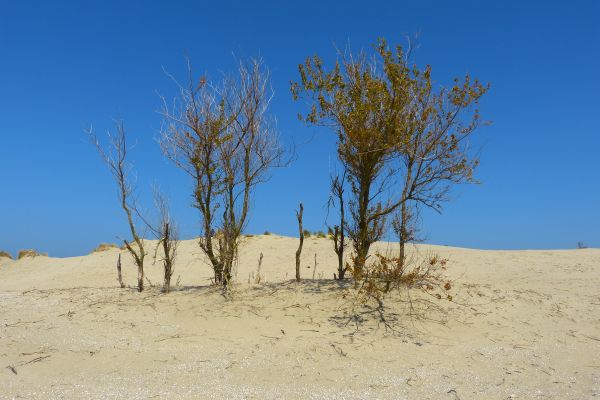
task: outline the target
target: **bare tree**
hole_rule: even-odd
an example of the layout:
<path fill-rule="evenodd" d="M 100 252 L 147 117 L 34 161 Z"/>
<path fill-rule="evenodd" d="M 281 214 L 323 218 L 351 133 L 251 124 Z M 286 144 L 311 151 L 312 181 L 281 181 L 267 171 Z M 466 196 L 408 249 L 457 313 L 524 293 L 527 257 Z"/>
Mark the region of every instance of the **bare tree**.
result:
<path fill-rule="evenodd" d="M 194 184 L 194 205 L 200 212 L 203 233 L 198 243 L 211 263 L 214 273 L 214 281 L 227 287 L 230 283 L 233 264 L 237 257 L 241 234 L 247 222 L 252 193 L 257 185 L 268 179 L 271 168 L 280 164 L 283 151 L 274 128 L 274 120 L 267 114 L 272 95 L 269 83 L 269 72 L 257 58 L 239 63 L 238 77 L 226 76 L 220 84 L 210 84 L 203 78 L 196 84 L 188 61 L 189 80 L 186 87 L 179 85 L 180 91 L 179 101 L 171 108 L 164 100 L 161 112 L 164 120 L 160 143 L 164 154 L 192 177 Z"/>
<path fill-rule="evenodd" d="M 298 219 L 299 233 L 299 246 L 297 250 L 295 255 L 296 259 L 296 282 L 300 282 L 301 278 L 300 277 L 300 260 L 304 239 L 304 231 L 302 225 L 303 216 L 303 212 L 304 208 L 301 202 L 299 206 L 299 211 L 296 211 L 297 221 Z"/>
<path fill-rule="evenodd" d="M 333 277 L 340 280 L 344 279 L 347 268 L 344 263 L 345 237 L 345 226 L 346 224 L 344 206 L 344 183 L 346 179 L 346 173 L 345 171 L 341 178 L 338 175 L 331 179 L 331 194 L 328 203 L 328 208 L 333 205 L 337 204 L 339 208 L 339 215 L 340 219 L 339 223 L 329 228 L 329 232 L 333 241 L 334 249 L 338 259 L 338 269 L 337 276 L 335 273 Z"/>
<path fill-rule="evenodd" d="M 95 145 L 102 159 L 108 167 L 116 182 L 118 187 L 120 203 L 122 208 L 126 215 L 131 235 L 133 239 L 133 243 L 123 240 L 125 246 L 132 257 L 138 269 L 138 291 L 141 292 L 144 288 L 144 258 L 146 254 L 142 238 L 139 236 L 134 219 L 133 214 L 136 208 L 131 198 L 133 190 L 130 182 L 129 175 L 131 168 L 127 161 L 127 150 L 126 133 L 123 121 L 119 120 L 115 122 L 117 131 L 116 136 L 107 131 L 108 141 L 108 146 L 104 147 L 91 127 L 87 131 L 93 144 Z"/>

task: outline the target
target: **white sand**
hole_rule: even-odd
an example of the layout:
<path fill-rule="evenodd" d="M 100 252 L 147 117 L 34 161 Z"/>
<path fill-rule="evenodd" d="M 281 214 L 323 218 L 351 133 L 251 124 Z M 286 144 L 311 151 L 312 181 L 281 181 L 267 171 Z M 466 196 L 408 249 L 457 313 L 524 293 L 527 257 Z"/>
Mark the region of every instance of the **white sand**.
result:
<path fill-rule="evenodd" d="M 432 246 L 417 246 L 418 253 L 436 252 L 450 260 L 447 273 L 456 282 L 452 292 L 455 302 L 437 301 L 443 310 L 417 308 L 418 316 L 410 316 L 404 296 L 387 301 L 388 322 L 401 333 L 392 332 L 380 323 L 376 313 L 363 314 L 360 324 L 350 318 L 349 299 L 331 278 L 337 266 L 330 240 L 310 238 L 304 245 L 302 274 L 307 280 L 299 285 L 289 281 L 294 275 L 294 255 L 298 239 L 270 235 L 248 238 L 242 250 L 233 298 L 227 299 L 216 289 L 207 287 L 211 273 L 193 240 L 182 243 L 173 283 L 181 281 L 172 294 L 162 295 L 156 286 L 143 293 L 117 287 L 115 264 L 119 250 L 115 249 L 82 257 L 60 259 L 41 257 L 13 261 L 0 258 L 0 398 L 50 399 L 192 399 L 373 399 L 600 399 L 600 249 L 553 251 L 484 251 Z M 249 274 L 255 272 L 260 251 L 265 254 L 261 274 L 266 284 L 247 284 Z M 153 284 L 161 283 L 161 267 L 148 258 L 146 271 Z M 124 281 L 133 287 L 136 270 L 124 252 Z M 318 263 L 316 275 L 329 280 L 311 280 L 315 252 Z M 426 315 L 436 322 L 419 318 Z M 423 298 L 415 291 L 413 299 Z"/>

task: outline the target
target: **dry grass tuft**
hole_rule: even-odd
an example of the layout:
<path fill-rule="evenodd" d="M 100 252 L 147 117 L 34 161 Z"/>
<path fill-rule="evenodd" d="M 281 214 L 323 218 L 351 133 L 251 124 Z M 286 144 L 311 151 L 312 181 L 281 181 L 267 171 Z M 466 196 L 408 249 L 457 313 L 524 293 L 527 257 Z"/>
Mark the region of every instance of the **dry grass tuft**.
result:
<path fill-rule="evenodd" d="M 12 260 L 13 259 L 11 254 L 5 251 L 0 251 L 0 258 L 8 258 Z"/>
<path fill-rule="evenodd" d="M 47 256 L 47 253 L 41 253 L 34 249 L 22 249 L 24 250 L 20 250 L 18 254 L 17 259 L 21 259 L 25 257 L 30 257 Z"/>
<path fill-rule="evenodd" d="M 93 250 L 92 249 L 92 253 L 100 252 L 105 251 L 112 249 L 118 249 L 118 247 L 116 244 L 112 243 L 101 243 L 98 247 Z"/>

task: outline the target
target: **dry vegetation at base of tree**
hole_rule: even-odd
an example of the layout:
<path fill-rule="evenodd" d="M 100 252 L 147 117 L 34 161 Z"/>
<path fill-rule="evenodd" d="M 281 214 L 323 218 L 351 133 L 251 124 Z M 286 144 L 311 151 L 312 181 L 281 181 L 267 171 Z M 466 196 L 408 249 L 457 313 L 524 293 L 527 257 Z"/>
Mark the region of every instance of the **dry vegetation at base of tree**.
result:
<path fill-rule="evenodd" d="M 357 297 L 361 303 L 366 303 L 373 299 L 381 302 L 387 294 L 395 290 L 408 289 L 415 289 L 420 290 L 438 300 L 444 299 L 450 301 L 454 300 L 450 292 L 452 288 L 452 283 L 444 277 L 443 273 L 446 269 L 447 260 L 435 255 L 427 256 L 419 259 L 415 258 L 410 260 L 392 256 L 375 253 L 374 261 L 365 268 L 353 268 L 349 267 L 354 277 Z"/>
<path fill-rule="evenodd" d="M 11 254 L 5 251 L 0 251 L 0 258 L 8 258 L 12 260 L 13 259 Z"/>
<path fill-rule="evenodd" d="M 112 249 L 117 249 L 119 248 L 116 244 L 112 243 L 100 243 L 93 251 L 92 249 L 92 253 L 100 252 L 105 251 Z"/>
<path fill-rule="evenodd" d="M 25 250 L 20 250 L 18 254 L 17 259 L 21 259 L 25 257 L 35 257 L 42 256 L 46 257 L 48 253 L 41 253 L 34 249 L 23 249 Z"/>
<path fill-rule="evenodd" d="M 415 255 L 411 260 L 402 262 L 401 257 L 384 255 L 378 253 L 371 257 L 371 262 L 366 263 L 366 268 L 354 268 L 347 263 L 348 272 L 355 274 L 353 284 L 347 287 L 342 297 L 349 300 L 350 309 L 346 310 L 345 324 L 354 323 L 358 327 L 369 320 L 369 316 L 374 317 L 378 324 L 385 326 L 386 330 L 401 334 L 403 317 L 408 317 L 412 320 L 426 320 L 443 323 L 448 311 L 443 302 L 453 302 L 452 290 L 455 285 L 444 277 L 447 260 L 431 255 L 419 257 Z M 388 310 L 388 305 L 393 303 L 397 305 Z M 404 310 L 397 314 L 400 309 Z"/>

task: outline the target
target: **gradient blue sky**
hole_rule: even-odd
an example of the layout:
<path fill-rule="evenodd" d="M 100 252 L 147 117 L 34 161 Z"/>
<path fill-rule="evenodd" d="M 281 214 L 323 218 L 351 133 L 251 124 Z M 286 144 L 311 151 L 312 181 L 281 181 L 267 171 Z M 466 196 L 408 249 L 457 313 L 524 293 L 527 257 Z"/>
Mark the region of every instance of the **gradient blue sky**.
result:
<path fill-rule="evenodd" d="M 138 198 L 146 205 L 154 182 L 168 194 L 185 237 L 196 236 L 199 229 L 197 214 L 190 206 L 190 183 L 187 176 L 163 159 L 155 140 L 160 123 L 158 93 L 173 97 L 176 89 L 161 67 L 184 79 L 184 55 L 187 51 L 197 72 L 213 77 L 234 67 L 233 53 L 239 57 L 261 55 L 271 70 L 276 94 L 271 107 L 285 143 L 306 143 L 298 148 L 298 158 L 290 167 L 275 171 L 271 180 L 257 191 L 247 232 L 295 234 L 295 209 L 299 200 L 305 203 L 305 226 L 311 230 L 324 229 L 329 167 L 335 158 L 334 139 L 330 132 L 305 126 L 295 118 L 299 108 L 290 98 L 289 81 L 297 78 L 297 65 L 315 52 L 330 62 L 334 55 L 334 44 L 343 47 L 348 41 L 355 50 L 372 44 L 378 37 L 386 37 L 390 43 L 403 43 L 405 35 L 419 34 L 419 48 L 414 55 L 416 63 L 433 65 L 433 78 L 441 85 L 467 72 L 492 85 L 481 105 L 482 115 L 494 124 L 477 132 L 475 145 L 482 147 L 482 163 L 477 173 L 482 185 L 457 187 L 442 216 L 426 211 L 422 229 L 429 243 L 489 249 L 573 248 L 578 241 L 600 248 L 600 99 L 600 2 L 594 1 L 409 1 L 299 1 L 223 1 L 219 2 L 147 1 L 0 1 L 0 248 L 14 253 L 20 248 L 35 248 L 55 256 L 86 254 L 101 241 L 116 242 L 116 236 L 126 236 L 127 230 L 110 175 L 81 129 L 91 122 L 101 132 L 111 127 L 111 118 L 122 117 L 135 148 L 129 153 L 137 171 Z"/>

